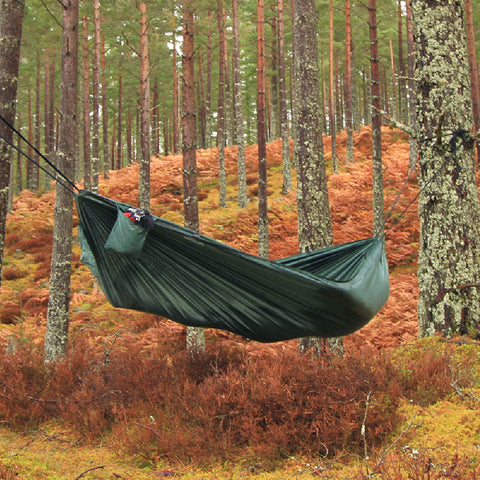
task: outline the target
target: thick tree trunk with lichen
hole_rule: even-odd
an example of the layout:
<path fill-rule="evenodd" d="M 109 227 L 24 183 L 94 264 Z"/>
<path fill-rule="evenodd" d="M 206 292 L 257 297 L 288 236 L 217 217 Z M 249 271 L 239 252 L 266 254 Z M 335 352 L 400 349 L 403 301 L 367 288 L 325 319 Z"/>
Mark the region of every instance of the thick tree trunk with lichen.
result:
<path fill-rule="evenodd" d="M 463 0 L 412 0 L 412 6 L 416 48 L 417 112 L 419 140 L 420 185 L 423 189 L 419 199 L 419 212 L 421 229 L 418 274 L 420 290 L 418 313 L 421 336 L 429 336 L 439 332 L 446 335 L 469 333 L 476 336 L 480 334 L 480 300 L 479 209 L 478 192 L 475 181 L 474 143 L 466 136 L 455 137 L 455 132 L 469 132 L 472 127 L 472 119 L 467 49 L 465 33 Z"/>
<path fill-rule="evenodd" d="M 328 195 L 321 126 L 321 106 L 319 80 L 319 69 L 317 39 L 317 18 L 314 0 L 294 0 L 294 37 L 295 47 L 294 70 L 294 118 L 295 134 L 294 153 L 297 160 L 297 197 L 299 249 L 302 253 L 331 245 L 333 241 Z M 305 338 L 298 341 L 299 352 L 303 352 L 312 347 L 320 354 L 323 350 L 321 339 Z M 341 341 L 331 341 L 334 346 L 337 342 L 341 347 Z"/>
<path fill-rule="evenodd" d="M 56 191 L 51 272 L 50 277 L 50 291 L 47 315 L 47 326 L 45 340 L 45 362 L 51 362 L 61 360 L 67 352 L 69 317 L 71 262 L 72 245 L 73 201 L 72 194 L 62 186 L 57 184 Z M 64 2 L 63 19 L 62 76 L 61 84 L 60 115 L 57 160 L 58 168 L 64 173 L 67 178 L 73 178 L 74 170 L 74 160 L 76 156 L 78 140 L 77 117 L 78 39 L 78 0 L 69 0 Z"/>
<path fill-rule="evenodd" d="M 10 124 L 14 124 L 17 89 L 18 72 L 20 60 L 20 49 L 22 30 L 22 24 L 25 2 L 16 0 L 2 1 L 0 11 L 0 85 L 0 113 Z M 11 165 L 11 150 L 8 144 L 0 139 L 0 284 L 1 282 L 1 270 L 3 254 L 8 203 Z M 4 122 L 0 122 L 0 134 L 9 141 L 13 142 L 13 132 Z"/>
<path fill-rule="evenodd" d="M 183 0 L 183 37 L 182 70 L 182 138 L 184 202 L 185 226 L 195 231 L 199 231 L 199 221 L 197 187 L 196 146 L 197 142 L 196 135 L 195 81 L 194 76 L 194 29 L 193 0 Z M 203 328 L 195 327 L 187 327 L 187 348 L 190 353 L 195 354 L 205 350 L 205 337 Z"/>

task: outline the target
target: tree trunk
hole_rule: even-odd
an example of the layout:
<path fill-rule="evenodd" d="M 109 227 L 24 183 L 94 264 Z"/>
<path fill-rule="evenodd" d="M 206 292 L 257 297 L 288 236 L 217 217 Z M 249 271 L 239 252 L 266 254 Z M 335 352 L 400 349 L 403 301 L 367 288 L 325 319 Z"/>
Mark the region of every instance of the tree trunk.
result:
<path fill-rule="evenodd" d="M 399 99 L 397 93 L 397 78 L 395 66 L 395 62 L 393 48 L 393 44 L 391 40 L 389 42 L 390 51 L 391 67 L 391 80 L 392 90 L 393 112 L 393 119 L 398 120 L 399 118 L 398 111 L 399 113 Z"/>
<path fill-rule="evenodd" d="M 416 102 L 416 84 L 414 79 L 415 71 L 415 50 L 412 17 L 411 0 L 406 0 L 407 18 L 407 37 L 408 59 L 407 63 L 408 79 L 408 99 L 409 121 L 410 127 L 416 132 L 416 114 L 415 110 Z M 415 169 L 418 155 L 416 139 L 411 136 L 409 138 L 409 169 L 411 170 Z"/>
<path fill-rule="evenodd" d="M 346 158 L 347 162 L 353 162 L 354 158 L 353 141 L 353 102 L 352 79 L 352 47 L 351 24 L 351 7 L 350 0 L 345 0 L 345 103 L 346 131 L 347 135 L 346 144 Z"/>
<path fill-rule="evenodd" d="M 138 202 L 141 208 L 150 208 L 150 159 L 151 153 L 150 140 L 151 136 L 150 103 L 150 97 L 149 78 L 150 74 L 147 23 L 146 1 L 142 1 L 139 5 L 140 9 L 140 91 L 141 97 L 140 102 L 141 130 L 141 152 Z"/>
<path fill-rule="evenodd" d="M 173 65 L 173 153 L 175 154 L 179 153 L 181 140 L 180 135 L 179 94 L 179 84 L 177 68 L 177 60 L 176 43 L 175 36 L 176 34 L 174 29 L 173 36 L 173 59 L 172 57 Z"/>
<path fill-rule="evenodd" d="M 225 38 L 226 34 L 223 22 L 223 11 L 222 0 L 218 0 L 217 5 L 217 22 L 219 34 L 219 78 L 218 101 L 217 137 L 219 161 L 219 208 L 226 207 L 226 183 L 225 160 L 224 152 L 226 139 L 225 116 L 225 50 Z"/>
<path fill-rule="evenodd" d="M 264 9 L 265 7 L 264 0 L 257 0 L 257 131 L 258 153 L 258 207 L 259 211 L 258 218 L 258 255 L 263 258 L 268 258 L 269 254 L 268 223 L 267 188 L 267 162 L 266 139 L 266 79 L 265 56 Z"/>
<path fill-rule="evenodd" d="M 53 146 L 53 132 L 50 132 L 50 97 L 49 99 L 50 91 L 50 82 L 54 80 L 50 78 L 50 62 L 48 49 L 45 50 L 44 75 L 44 144 L 44 148 L 45 156 L 50 159 L 53 153 L 51 150 Z M 45 189 L 48 190 L 50 185 L 51 178 L 49 175 L 45 175 Z M 49 166 L 46 164 L 45 168 L 49 171 Z"/>
<path fill-rule="evenodd" d="M 399 67 L 398 84 L 398 115 L 400 121 L 406 123 L 407 119 L 406 111 L 407 99 L 405 90 L 406 78 L 405 72 L 404 51 L 403 26 L 403 22 L 402 1 L 398 0 L 398 63 Z"/>
<path fill-rule="evenodd" d="M 278 16 L 278 29 L 279 67 L 278 71 L 279 77 L 279 102 L 280 124 L 280 133 L 282 141 L 282 167 L 283 179 L 282 194 L 286 195 L 292 188 L 292 178 L 290 152 L 290 142 L 289 137 L 288 114 L 287 95 L 286 80 L 285 53 L 285 35 L 284 10 L 283 0 L 277 0 Z"/>
<path fill-rule="evenodd" d="M 0 11 L 0 83 L 2 87 L 0 91 L 0 114 L 12 125 L 14 124 L 16 105 L 18 73 L 20 60 L 20 48 L 22 32 L 22 24 L 25 4 L 24 0 L 3 1 Z M 10 183 L 11 159 L 11 148 L 7 143 L 0 139 L 0 285 L 1 283 L 1 272 L 3 255 L 5 244 L 5 235 Z M 13 142 L 13 132 L 4 122 L 0 120 L 0 134 L 10 142 Z"/>
<path fill-rule="evenodd" d="M 116 158 L 112 164 L 114 169 L 118 170 L 122 168 L 122 106 L 123 102 L 122 81 L 122 75 L 123 74 L 119 73 L 118 84 L 118 97 L 117 120 L 118 129 L 117 138 L 117 151 Z M 119 65 L 121 69 L 121 61 Z M 113 149 L 112 151 L 112 157 L 113 155 Z M 132 159 L 127 159 L 130 161 Z"/>
<path fill-rule="evenodd" d="M 90 138 L 90 65 L 89 60 L 88 29 L 88 17 L 85 15 L 82 20 L 82 34 L 82 46 L 83 60 L 82 64 L 83 68 L 82 72 L 83 74 L 82 104 L 83 118 L 82 124 L 83 128 L 83 169 L 81 169 L 84 177 L 85 189 L 88 190 L 92 190 L 92 176 L 91 161 Z"/>
<path fill-rule="evenodd" d="M 186 228 L 199 232 L 199 221 L 197 187 L 196 142 L 196 116 L 195 93 L 194 58 L 194 33 L 193 0 L 183 0 L 183 44 L 182 67 L 182 133 L 183 145 L 182 149 L 183 159 L 184 212 Z M 190 354 L 195 354 L 205 351 L 205 340 L 204 329 L 199 327 L 187 327 L 187 348 Z"/>
<path fill-rule="evenodd" d="M 323 152 L 323 144 L 321 126 L 318 49 L 317 45 L 317 17 L 314 0 L 296 0 L 294 7 L 294 37 L 295 47 L 294 70 L 294 117 L 295 139 L 294 148 L 297 161 L 297 192 L 299 243 L 300 252 L 306 252 L 331 245 L 333 241 L 328 196 L 326 170 Z M 311 348 L 320 354 L 325 343 L 322 339 L 308 337 L 298 340 L 298 348 L 302 353 Z M 340 350 L 342 341 L 338 340 Z M 338 342 L 332 339 L 332 345 Z"/>
<path fill-rule="evenodd" d="M 421 336 L 429 336 L 439 332 L 446 335 L 469 334 L 477 338 L 480 334 L 480 298 L 479 213 L 478 190 L 475 183 L 474 144 L 469 133 L 473 126 L 471 107 L 470 80 L 467 58 L 468 54 L 465 32 L 463 3 L 455 0 L 415 0 L 412 4 L 416 48 L 417 112 L 419 135 L 420 190 L 419 205 L 420 227 L 420 243 L 418 269 L 420 292 L 418 307 L 418 316 Z"/>
<path fill-rule="evenodd" d="M 236 141 L 238 151 L 237 157 L 238 173 L 238 198 L 237 200 L 239 208 L 246 208 L 248 203 L 247 192 L 247 173 L 245 157 L 245 146 L 243 120 L 242 85 L 240 59 L 240 52 L 238 8 L 238 0 L 233 0 L 232 4 L 233 8 L 233 29 L 234 41 L 233 58 L 234 70 L 233 74 L 234 78 L 234 98 Z"/>
<path fill-rule="evenodd" d="M 272 40 L 270 48 L 271 53 L 268 59 L 269 63 L 268 67 L 270 72 L 273 73 L 269 75 L 270 83 L 270 101 L 268 102 L 270 114 L 269 117 L 270 117 L 268 125 L 269 134 L 269 138 L 273 140 L 278 138 L 280 134 L 279 123 L 279 94 L 278 81 L 276 72 L 278 72 L 278 44 L 277 40 L 278 36 L 278 20 L 275 15 L 275 6 L 271 5 L 272 13 L 269 22 L 272 30 L 271 35 Z"/>
<path fill-rule="evenodd" d="M 40 90 L 40 63 L 38 55 L 37 57 L 36 80 L 36 87 L 35 120 L 34 126 L 35 146 L 36 150 L 35 155 L 35 159 L 37 163 L 34 170 L 35 174 L 33 182 L 34 191 L 37 191 L 40 185 L 40 168 L 37 166 L 40 165 L 40 155 L 37 153 L 41 150 L 40 139 L 40 98 L 41 94 Z"/>
<path fill-rule="evenodd" d="M 371 111 L 372 121 L 372 152 L 373 174 L 373 202 L 374 224 L 374 231 L 375 235 L 383 235 L 382 231 L 384 224 L 384 204 L 383 181 L 381 141 L 381 122 L 382 122 L 380 110 L 381 106 L 380 101 L 380 82 L 377 33 L 376 0 L 369 0 L 369 22 L 370 44 L 371 76 L 371 102 L 372 107 Z"/>
<path fill-rule="evenodd" d="M 207 78 L 205 98 L 206 124 L 206 148 L 212 148 L 212 125 L 210 117 L 211 108 L 212 100 L 211 98 L 212 94 L 211 90 L 212 82 L 211 73 L 212 75 L 212 29 L 209 27 L 212 23 L 212 14 L 210 9 L 208 9 L 207 17 L 208 19 L 208 25 L 206 46 L 207 50 Z"/>
<path fill-rule="evenodd" d="M 101 53 L 102 75 L 102 123 L 103 145 L 103 168 L 104 178 L 107 179 L 109 178 L 110 163 L 109 160 L 109 151 L 108 128 L 107 94 L 107 78 L 105 66 L 105 43 L 106 42 L 102 41 Z"/>
<path fill-rule="evenodd" d="M 45 340 L 45 362 L 51 362 L 61 360 L 67 352 L 69 317 L 71 262 L 72 244 L 73 202 L 72 193 L 57 183 L 56 190 L 52 261 L 50 279 L 50 293 L 47 314 L 47 326 Z M 57 165 L 67 178 L 72 178 L 74 173 L 74 163 L 76 155 L 78 141 L 77 118 L 78 46 L 78 0 L 63 0 L 63 19 L 62 76 L 60 90 L 61 94 L 60 105 L 60 119 L 58 137 Z"/>
<path fill-rule="evenodd" d="M 472 0 L 465 0 L 465 11 L 466 25 L 467 39 L 471 85 L 471 92 L 473 107 L 473 114 L 474 128 L 475 132 L 480 132 L 480 90 L 478 66 L 476 55 L 474 26 L 473 21 Z M 477 142 L 477 152 L 480 152 L 480 146 Z"/>
<path fill-rule="evenodd" d="M 101 47 L 100 30 L 100 7 L 99 0 L 94 0 L 94 38 L 93 61 L 93 102 L 92 106 L 93 110 L 91 124 L 92 122 L 92 146 L 91 157 L 92 179 L 92 190 L 94 193 L 98 193 L 98 189 L 100 168 L 99 147 L 99 143 L 100 127 L 99 123 L 100 107 L 100 51 Z"/>
<path fill-rule="evenodd" d="M 329 123 L 331 139 L 331 150 L 333 170 L 334 173 L 338 173 L 338 165 L 336 149 L 336 131 L 335 108 L 334 76 L 334 48 L 333 41 L 334 43 L 333 6 L 333 0 L 330 0 L 329 17 Z"/>

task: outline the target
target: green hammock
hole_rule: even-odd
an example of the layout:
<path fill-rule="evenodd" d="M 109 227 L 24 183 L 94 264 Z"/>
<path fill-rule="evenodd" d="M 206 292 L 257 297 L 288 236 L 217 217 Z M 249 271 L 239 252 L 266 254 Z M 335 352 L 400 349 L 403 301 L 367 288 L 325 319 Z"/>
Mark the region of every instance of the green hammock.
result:
<path fill-rule="evenodd" d="M 139 230 L 128 232 L 130 219 L 122 226 L 129 206 L 86 191 L 82 191 L 75 196 L 80 222 L 79 226 L 82 258 L 96 276 L 107 298 L 114 306 L 157 314 L 185 325 L 226 330 L 260 342 L 272 342 L 309 336 L 330 337 L 344 336 L 357 330 L 369 322 L 385 303 L 389 294 L 388 270 L 382 241 L 375 237 L 272 261 L 253 256 L 161 218 L 153 217 L 153 227 L 148 230 L 139 226 Z"/>

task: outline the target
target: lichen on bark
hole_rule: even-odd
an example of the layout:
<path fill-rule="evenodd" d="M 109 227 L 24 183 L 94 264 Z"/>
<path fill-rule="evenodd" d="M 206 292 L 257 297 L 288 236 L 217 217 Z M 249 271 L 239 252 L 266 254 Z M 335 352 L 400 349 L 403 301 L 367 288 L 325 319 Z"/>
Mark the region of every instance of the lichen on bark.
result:
<path fill-rule="evenodd" d="M 421 193 L 419 198 L 420 240 L 418 275 L 420 294 L 418 308 L 420 335 L 429 336 L 439 332 L 446 335 L 469 333 L 478 336 L 480 329 L 479 301 L 480 291 L 477 285 L 480 280 L 479 231 L 479 211 L 478 192 L 475 182 L 475 165 L 474 144 L 467 132 L 473 128 L 470 96 L 470 85 L 464 21 L 464 2 L 456 0 L 413 0 L 412 7 L 416 48 L 416 62 L 418 142 Z"/>

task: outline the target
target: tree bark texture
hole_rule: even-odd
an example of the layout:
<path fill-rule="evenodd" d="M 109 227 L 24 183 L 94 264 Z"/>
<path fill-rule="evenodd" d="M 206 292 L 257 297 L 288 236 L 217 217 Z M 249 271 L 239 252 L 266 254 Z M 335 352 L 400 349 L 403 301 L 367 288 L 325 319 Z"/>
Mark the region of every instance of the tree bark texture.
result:
<path fill-rule="evenodd" d="M 101 52 L 100 25 L 100 4 L 99 0 L 94 0 L 94 37 L 93 60 L 93 83 L 92 122 L 92 138 L 91 157 L 92 191 L 98 194 L 98 188 L 100 168 L 99 147 L 100 123 L 100 58 Z"/>
<path fill-rule="evenodd" d="M 328 196 L 326 170 L 323 152 L 323 143 L 321 127 L 319 76 L 316 15 L 314 0 L 296 0 L 294 15 L 294 33 L 295 49 L 294 72 L 294 96 L 295 156 L 298 162 L 297 173 L 297 191 L 299 248 L 302 253 L 331 245 L 333 240 Z"/>
<path fill-rule="evenodd" d="M 233 61 L 233 74 L 234 82 L 233 89 L 234 93 L 235 123 L 235 134 L 238 151 L 237 157 L 238 173 L 238 197 L 237 202 L 239 208 L 246 208 L 248 203 L 247 192 L 247 173 L 245 155 L 245 146 L 243 120 L 242 85 L 240 61 L 240 36 L 239 27 L 238 4 L 238 0 L 233 0 L 232 4 L 233 10 L 233 30 L 234 38 Z"/>
<path fill-rule="evenodd" d="M 225 121 L 225 73 L 226 69 L 224 64 L 225 60 L 226 33 L 223 18 L 223 9 L 222 0 L 217 0 L 217 23 L 219 35 L 219 77 L 218 100 L 217 138 L 219 162 L 219 207 L 223 208 L 227 206 L 226 195 L 226 182 L 225 159 L 226 130 Z"/>
<path fill-rule="evenodd" d="M 20 59 L 20 50 L 25 0 L 3 0 L 0 9 L 0 85 L 0 114 L 13 126 L 15 118 L 18 74 Z M 6 221 L 8 206 L 11 164 L 11 149 L 6 142 L 0 139 L 0 285 L 1 283 L 1 272 L 5 240 Z M 0 120 L 0 134 L 10 142 L 13 142 L 13 132 L 4 122 Z"/>
<path fill-rule="evenodd" d="M 370 45 L 371 81 L 371 95 L 372 137 L 372 152 L 373 174 L 373 202 L 374 224 L 374 233 L 382 235 L 381 231 L 384 226 L 384 196 L 381 142 L 381 125 L 382 121 L 380 112 L 381 106 L 380 98 L 381 94 L 380 89 L 380 79 L 377 30 L 376 0 L 369 0 L 369 23 Z"/>
<path fill-rule="evenodd" d="M 456 0 L 412 0 L 412 8 L 416 48 L 417 114 L 421 193 L 419 198 L 420 238 L 418 273 L 420 291 L 418 314 L 421 336 L 429 336 L 441 331 L 445 335 L 469 333 L 478 337 L 480 333 L 480 298 L 479 213 L 478 190 L 475 183 L 474 144 L 469 136 L 465 137 L 462 132 L 469 132 L 473 126 L 471 106 L 469 69 L 464 20 L 464 2 Z"/>
<path fill-rule="evenodd" d="M 183 43 L 182 66 L 182 138 L 184 201 L 185 226 L 195 231 L 199 231 L 199 220 L 197 188 L 196 143 L 196 116 L 195 93 L 194 58 L 195 51 L 194 44 L 194 29 L 193 0 L 183 0 Z M 191 355 L 205 350 L 205 336 L 203 328 L 195 327 L 187 327 L 187 348 Z"/>
<path fill-rule="evenodd" d="M 57 183 L 56 190 L 52 259 L 50 279 L 50 291 L 47 315 L 47 327 L 45 341 L 45 362 L 52 362 L 62 359 L 67 352 L 69 317 L 71 262 L 72 245 L 73 203 L 72 193 Z M 68 0 L 63 2 L 63 20 L 62 75 L 60 89 L 60 118 L 58 136 L 57 165 L 67 178 L 72 179 L 74 174 L 74 163 L 78 147 L 77 112 L 78 52 L 78 0 Z"/>
<path fill-rule="evenodd" d="M 91 148 L 90 125 L 90 71 L 88 35 L 88 17 L 84 14 L 82 21 L 82 51 L 83 57 L 82 68 L 82 80 L 82 110 L 83 116 L 82 120 L 83 132 L 83 170 L 79 164 L 77 167 L 83 175 L 84 179 L 85 189 L 91 191 L 92 187 Z"/>
<path fill-rule="evenodd" d="M 416 84 L 414 79 L 415 71 L 415 50 L 413 28 L 412 17 L 411 0 L 406 0 L 407 22 L 407 41 L 408 59 L 407 63 L 408 81 L 408 107 L 410 128 L 416 131 Z M 416 167 L 418 156 L 417 144 L 415 139 L 411 135 L 409 138 L 409 169 L 412 170 Z"/>
<path fill-rule="evenodd" d="M 352 77 L 352 52 L 351 17 L 351 5 L 350 0 L 345 0 L 345 109 L 346 131 L 347 135 L 346 142 L 346 155 L 347 163 L 351 163 L 354 159 L 353 138 L 353 100 Z"/>
<path fill-rule="evenodd" d="M 334 70 L 334 48 L 333 41 L 334 43 L 333 6 L 333 0 L 330 0 L 329 13 L 329 123 L 331 139 L 331 146 L 332 164 L 334 173 L 338 173 L 338 162 L 336 148 L 336 117 L 335 107 Z"/>
<path fill-rule="evenodd" d="M 477 133 L 480 129 L 480 88 L 478 66 L 476 55 L 474 22 L 473 17 L 472 0 L 465 0 L 465 15 L 466 23 L 467 41 L 469 57 L 470 76 L 471 82 L 471 92 L 473 107 L 473 114 L 474 128 Z M 477 152 L 480 152 L 480 147 L 477 143 Z"/>
<path fill-rule="evenodd" d="M 138 202 L 141 208 L 150 208 L 150 172 L 151 140 L 150 84 L 149 79 L 150 75 L 149 60 L 147 13 L 146 2 L 142 1 L 139 5 L 140 9 L 140 91 L 141 97 L 140 101 L 141 131 L 141 153 L 139 179 L 139 195 Z"/>
<path fill-rule="evenodd" d="M 104 178 L 107 179 L 109 178 L 110 163 L 109 160 L 109 150 L 108 127 L 107 93 L 107 76 L 105 72 L 106 57 L 105 50 L 105 42 L 102 40 L 101 53 L 102 77 L 102 83 L 101 87 L 102 91 L 102 123 L 103 145 L 103 170 Z"/>
<path fill-rule="evenodd" d="M 286 82 L 285 49 L 285 36 L 284 7 L 283 0 L 277 0 L 278 18 L 278 39 L 279 59 L 278 63 L 279 87 L 279 103 L 280 125 L 280 133 L 282 141 L 282 169 L 283 177 L 282 194 L 286 195 L 292 188 L 292 177 L 290 151 L 290 145 L 288 119 L 287 89 Z"/>
<path fill-rule="evenodd" d="M 258 207 L 259 211 L 258 220 L 258 252 L 260 257 L 268 259 L 269 253 L 268 221 L 267 186 L 267 161 L 266 138 L 267 134 L 266 125 L 266 76 L 265 53 L 265 34 L 264 30 L 265 20 L 264 13 L 265 5 L 264 0 L 257 0 L 257 131 L 258 153 Z"/>

